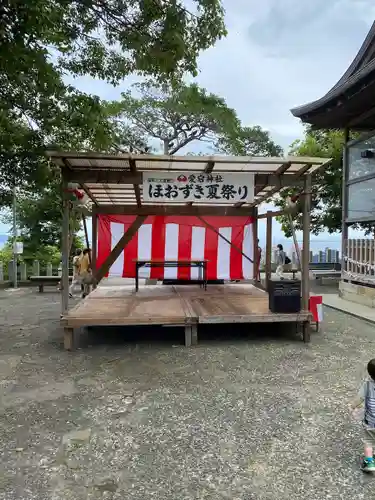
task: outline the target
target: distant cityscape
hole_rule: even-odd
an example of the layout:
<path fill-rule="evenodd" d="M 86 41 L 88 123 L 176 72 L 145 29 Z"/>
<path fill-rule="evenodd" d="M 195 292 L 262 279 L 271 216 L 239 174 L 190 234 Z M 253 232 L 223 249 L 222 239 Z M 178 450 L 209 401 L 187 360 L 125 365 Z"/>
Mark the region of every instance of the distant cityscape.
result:
<path fill-rule="evenodd" d="M 340 262 L 340 254 L 339 250 L 334 249 L 326 247 L 324 250 L 320 250 L 316 252 L 310 251 L 310 263 L 331 263 Z M 286 253 L 290 258 L 293 264 L 298 263 L 298 258 L 297 253 L 294 248 L 292 249 L 285 249 Z M 276 254 L 277 250 L 273 248 L 273 252 L 272 261 L 275 262 L 276 260 Z"/>

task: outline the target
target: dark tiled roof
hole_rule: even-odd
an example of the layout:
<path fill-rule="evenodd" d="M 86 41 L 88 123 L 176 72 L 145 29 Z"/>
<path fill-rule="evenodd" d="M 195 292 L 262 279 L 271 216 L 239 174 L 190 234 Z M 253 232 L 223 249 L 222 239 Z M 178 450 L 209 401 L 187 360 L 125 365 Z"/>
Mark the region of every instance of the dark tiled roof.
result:
<path fill-rule="evenodd" d="M 365 102 L 360 97 L 361 92 L 373 83 L 375 87 L 375 21 L 358 53 L 349 67 L 340 79 L 329 92 L 321 98 L 314 101 L 292 109 L 291 111 L 294 116 L 301 119 L 302 121 L 326 128 L 339 128 L 348 126 L 349 122 L 355 117 L 355 110 L 359 111 L 356 115 L 364 113 L 363 105 L 368 107 L 373 104 L 367 100 L 367 95 Z M 350 110 L 346 108 L 347 104 L 350 99 L 357 99 L 353 110 L 354 103 L 351 103 Z M 371 123 L 370 125 L 357 123 L 358 128 L 372 128 Z M 373 120 L 375 125 L 375 116 Z"/>

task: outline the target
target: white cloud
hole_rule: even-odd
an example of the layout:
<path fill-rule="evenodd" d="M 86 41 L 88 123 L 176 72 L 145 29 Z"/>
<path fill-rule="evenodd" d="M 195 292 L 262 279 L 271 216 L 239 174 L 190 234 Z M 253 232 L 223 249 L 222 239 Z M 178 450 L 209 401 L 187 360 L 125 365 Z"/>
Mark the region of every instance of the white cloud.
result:
<path fill-rule="evenodd" d="M 298 0 L 223 0 L 229 35 L 200 56 L 198 83 L 209 90 L 222 96 L 227 100 L 228 105 L 236 109 L 242 121 L 249 125 L 257 124 L 270 131 L 275 140 L 286 149 L 294 139 L 301 136 L 303 130 L 301 124 L 290 114 L 290 108 L 303 104 L 322 96 L 333 86 L 350 64 L 367 34 L 375 13 L 375 6 L 371 0 L 315 0 L 309 3 Z M 85 77 L 69 81 L 82 90 L 97 94 L 106 99 L 115 99 L 137 79 L 129 76 L 120 86 L 115 88 L 103 82 Z"/>

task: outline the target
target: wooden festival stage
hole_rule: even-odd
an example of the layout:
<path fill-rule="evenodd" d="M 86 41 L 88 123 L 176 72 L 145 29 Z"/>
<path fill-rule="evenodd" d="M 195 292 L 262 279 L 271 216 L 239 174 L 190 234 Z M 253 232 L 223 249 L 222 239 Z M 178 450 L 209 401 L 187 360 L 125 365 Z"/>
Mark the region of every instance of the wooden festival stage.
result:
<path fill-rule="evenodd" d="M 210 323 L 271 323 L 288 322 L 303 325 L 303 341 L 309 341 L 309 324 L 311 317 L 310 311 L 302 311 L 298 313 L 285 314 L 273 313 L 269 310 L 267 293 L 250 284 L 238 284 L 209 285 L 206 291 L 197 285 L 142 285 L 137 293 L 134 285 L 100 286 L 63 316 L 61 321 L 65 331 L 64 340 L 64 347 L 70 350 L 74 348 L 74 329 L 91 326 L 102 326 L 169 325 L 185 327 L 185 344 L 189 346 L 198 342 L 198 325 Z"/>

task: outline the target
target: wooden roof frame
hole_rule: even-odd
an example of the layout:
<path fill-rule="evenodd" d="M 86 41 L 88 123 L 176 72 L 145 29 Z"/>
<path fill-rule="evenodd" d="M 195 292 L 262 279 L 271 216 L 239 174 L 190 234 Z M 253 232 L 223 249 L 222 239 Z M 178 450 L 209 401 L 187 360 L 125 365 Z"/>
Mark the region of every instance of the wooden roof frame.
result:
<path fill-rule="evenodd" d="M 303 185 L 305 178 L 330 163 L 331 159 L 323 158 L 295 157 L 256 157 L 147 155 L 88 153 L 49 151 L 47 155 L 51 161 L 61 168 L 64 181 L 79 184 L 91 200 L 96 214 L 130 215 L 256 215 L 256 207 L 284 188 Z M 196 173 L 254 173 L 255 194 L 254 203 L 219 204 L 189 203 L 172 203 L 158 204 L 144 203 L 142 199 L 142 173 L 152 171 L 189 171 Z"/>

